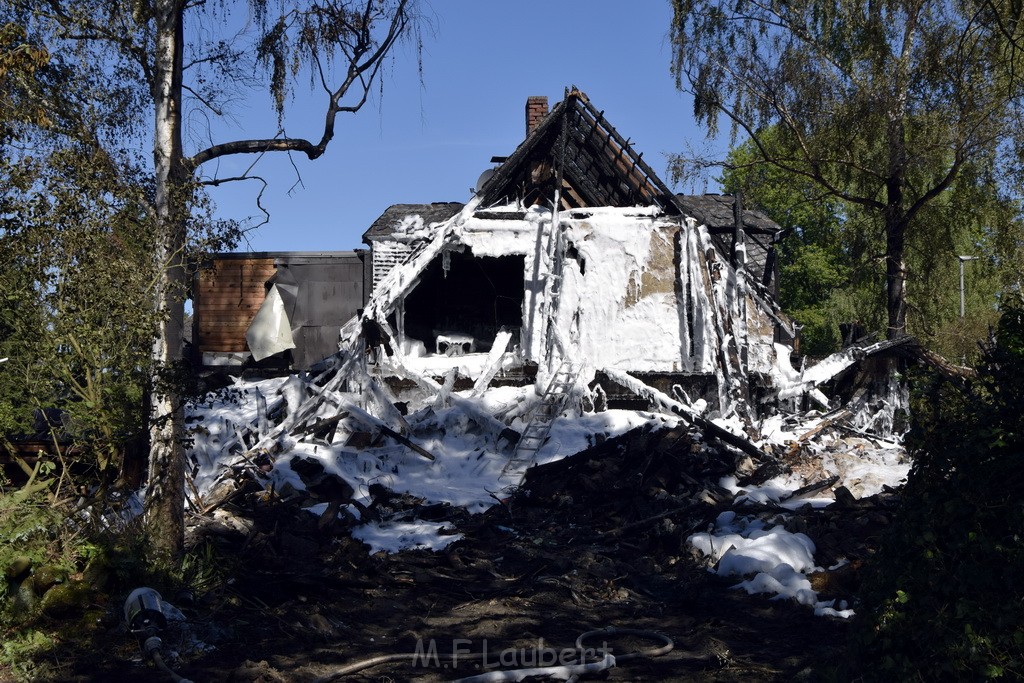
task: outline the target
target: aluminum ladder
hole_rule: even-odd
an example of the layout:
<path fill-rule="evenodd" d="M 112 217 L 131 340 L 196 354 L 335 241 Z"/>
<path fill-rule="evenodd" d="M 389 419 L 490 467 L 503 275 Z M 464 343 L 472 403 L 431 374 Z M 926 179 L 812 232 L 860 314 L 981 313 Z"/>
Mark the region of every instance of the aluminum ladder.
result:
<path fill-rule="evenodd" d="M 524 470 L 533 464 L 537 454 L 549 436 L 553 420 L 562 412 L 575 384 L 582 365 L 563 360 L 552 377 L 538 407 L 534 411 L 516 446 L 512 456 L 502 471 L 502 477 L 519 468 Z"/>

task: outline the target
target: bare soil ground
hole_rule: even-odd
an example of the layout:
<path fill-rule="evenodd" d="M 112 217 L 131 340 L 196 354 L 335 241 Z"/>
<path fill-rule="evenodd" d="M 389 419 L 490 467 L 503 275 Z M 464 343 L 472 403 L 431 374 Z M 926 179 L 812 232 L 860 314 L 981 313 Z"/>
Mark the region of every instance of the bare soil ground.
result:
<path fill-rule="evenodd" d="M 450 521 L 463 537 L 439 554 L 421 550 L 371 555 L 347 534 L 352 520 L 328 514 L 320 518 L 281 502 L 263 503 L 258 495 L 237 499 L 215 520 L 207 520 L 194 530 L 194 541 L 216 547 L 215 559 L 193 601 L 188 594 L 164 596 L 183 611 L 188 621 L 168 629 L 164 641 L 181 656 L 173 662 L 178 672 L 194 681 L 450 681 L 512 662 L 529 666 L 536 648 L 571 649 L 580 633 L 611 627 L 649 630 L 671 637 L 675 649 L 662 656 L 633 658 L 596 677 L 614 681 L 820 681 L 829 665 L 841 659 L 849 622 L 814 616 L 809 608 L 729 589 L 735 580 L 713 576 L 685 543 L 688 535 L 707 526 L 733 500 L 711 482 L 736 468 L 733 455 L 701 445 L 683 428 L 672 430 L 637 430 L 565 460 L 533 469 L 516 495 L 479 516 L 381 491 L 367 515 L 400 515 Z M 819 564 L 828 566 L 840 556 L 856 560 L 870 555 L 880 528 L 891 518 L 891 499 L 877 498 L 819 511 L 800 510 L 790 522 L 817 542 Z M 138 657 L 138 646 L 112 615 L 85 647 L 67 647 L 63 669 L 73 681 L 170 680 Z M 857 572 L 848 570 L 820 575 L 815 584 L 823 598 L 853 596 Z M 661 644 L 650 638 L 617 635 L 597 638 L 619 655 Z M 345 665 L 372 657 L 404 654 L 404 661 L 388 661 L 342 677 L 336 675 Z M 466 658 L 487 648 L 488 660 Z M 754 513 L 774 516 L 778 511 L 765 508 Z M 444 655 L 459 654 L 454 664 Z"/>

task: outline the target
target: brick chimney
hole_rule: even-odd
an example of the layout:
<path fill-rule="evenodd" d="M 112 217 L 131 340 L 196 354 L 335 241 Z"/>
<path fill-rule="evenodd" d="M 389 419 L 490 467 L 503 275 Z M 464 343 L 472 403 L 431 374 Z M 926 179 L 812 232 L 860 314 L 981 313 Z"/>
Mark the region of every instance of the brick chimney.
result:
<path fill-rule="evenodd" d="M 549 112 L 548 105 L 548 100 L 546 96 L 531 96 L 527 98 L 526 107 L 526 135 L 529 136 Z"/>

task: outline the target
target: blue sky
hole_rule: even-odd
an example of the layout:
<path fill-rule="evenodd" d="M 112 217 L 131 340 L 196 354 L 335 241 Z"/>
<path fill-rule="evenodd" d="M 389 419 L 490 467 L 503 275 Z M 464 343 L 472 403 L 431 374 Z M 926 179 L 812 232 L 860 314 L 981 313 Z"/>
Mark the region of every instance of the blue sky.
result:
<path fill-rule="evenodd" d="M 241 251 L 340 250 L 359 248 L 361 234 L 390 204 L 469 200 L 471 188 L 493 155 L 509 155 L 525 136 L 524 105 L 529 95 L 546 95 L 552 105 L 560 100 L 566 86 L 577 85 L 668 183 L 665 155 L 693 148 L 722 156 L 725 141 L 709 142 L 693 122 L 691 100 L 676 90 L 669 68 L 672 51 L 667 39 L 671 13 L 668 0 L 643 0 L 629 4 L 604 0 L 519 0 L 510 3 L 487 0 L 431 0 L 424 8 L 435 28 L 424 31 L 422 85 L 417 72 L 416 52 L 411 45 L 400 46 L 384 74 L 383 89 L 357 115 L 339 118 L 336 135 L 323 158 L 310 162 L 300 155 L 266 155 L 253 171 L 271 183 L 261 201 L 271 214 L 270 222 L 249 233 Z M 276 125 L 267 100 L 256 98 L 234 109 L 237 128 L 220 127 L 214 140 L 273 135 Z M 318 139 L 322 123 L 321 97 L 300 89 L 285 124 L 289 135 Z M 240 219 L 257 215 L 254 182 L 223 185 L 211 191 L 219 216 Z M 203 168 L 207 174 L 236 175 L 255 160 L 244 156 L 222 159 L 219 168 Z M 717 190 L 713 180 L 701 185 L 674 189 L 698 192 Z"/>

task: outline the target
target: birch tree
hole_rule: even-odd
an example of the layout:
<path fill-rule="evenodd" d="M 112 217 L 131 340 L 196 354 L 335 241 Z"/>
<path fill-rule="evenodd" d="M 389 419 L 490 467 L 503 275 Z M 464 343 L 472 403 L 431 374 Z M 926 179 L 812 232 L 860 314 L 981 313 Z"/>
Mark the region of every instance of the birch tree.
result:
<path fill-rule="evenodd" d="M 254 177 L 219 178 L 202 175 L 203 165 L 229 155 L 260 155 L 270 152 L 299 153 L 313 160 L 323 155 L 334 137 L 338 116 L 361 110 L 396 44 L 415 29 L 414 0 L 298 0 L 273 5 L 265 0 L 196 2 L 185 0 L 135 0 L 131 2 L 44 0 L 15 0 L 2 12 L 34 34 L 46 37 L 43 42 L 68 65 L 77 78 L 117 85 L 118 102 L 95 100 L 88 105 L 106 109 L 132 131 L 97 137 L 131 156 L 131 145 L 151 140 L 151 215 L 154 255 L 162 266 L 152 299 L 159 318 L 151 355 L 154 372 L 166 373 L 181 363 L 186 275 L 186 229 L 204 186 Z M 156 382 L 153 388 L 146 515 L 154 562 L 169 563 L 181 555 L 184 533 L 184 464 L 182 403 L 172 382 Z M 322 94 L 323 126 L 307 138 L 286 134 L 282 126 L 263 135 L 219 142 L 187 151 L 183 123 L 187 110 L 203 110 L 207 116 L 223 116 L 227 99 L 237 99 L 258 86 L 269 90 L 280 124 L 298 78 L 308 76 Z M 233 22 L 241 27 L 237 32 L 218 36 L 216 28 Z"/>
<path fill-rule="evenodd" d="M 673 70 L 680 88 L 693 94 L 696 119 L 715 134 L 723 117 L 734 139 L 742 133 L 758 151 L 751 165 L 767 164 L 816 184 L 824 195 L 838 198 L 877 218 L 884 232 L 885 291 L 888 338 L 905 334 L 907 317 L 905 253 L 908 233 L 917 229 L 923 210 L 945 194 L 967 167 L 1004 191 L 1017 193 L 1010 179 L 1020 158 L 1021 55 L 994 24 L 990 8 L 968 2 L 932 2 L 928 0 L 739 0 L 673 0 Z M 765 131 L 778 135 L 777 145 L 766 145 Z"/>
<path fill-rule="evenodd" d="M 780 277 L 779 303 L 801 326 L 801 352 L 818 357 L 840 350 L 840 324 L 858 322 L 864 333 L 882 333 L 887 325 L 884 300 L 878 295 L 885 287 L 884 234 L 879 216 L 829 195 L 815 182 L 769 165 L 752 163 L 760 154 L 749 140 L 729 151 L 721 181 L 725 192 L 743 191 L 744 204 L 756 206 L 784 228 L 779 248 Z M 1007 198 L 1002 189 L 969 163 L 948 189 L 920 212 L 907 236 L 905 261 L 907 272 L 907 330 L 931 349 L 950 358 L 974 358 L 979 350 L 977 342 L 986 339 L 1000 312 L 993 304 L 1000 293 L 1012 290 L 1022 274 L 1022 224 L 1018 203 Z M 967 303 L 965 316 L 960 316 L 958 279 L 959 255 L 975 256 L 965 273 Z M 775 137 L 767 130 L 759 137 L 772 151 Z"/>

